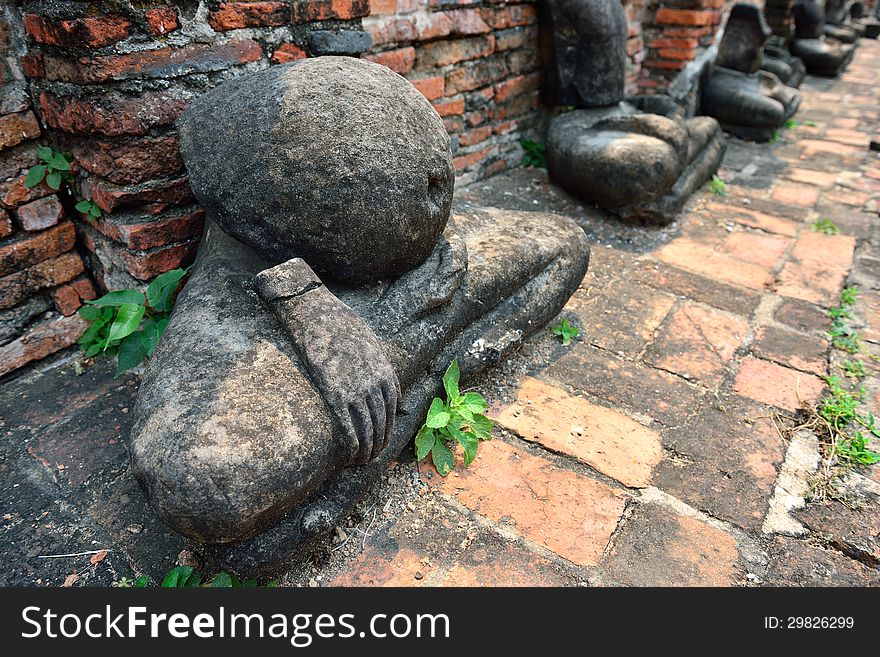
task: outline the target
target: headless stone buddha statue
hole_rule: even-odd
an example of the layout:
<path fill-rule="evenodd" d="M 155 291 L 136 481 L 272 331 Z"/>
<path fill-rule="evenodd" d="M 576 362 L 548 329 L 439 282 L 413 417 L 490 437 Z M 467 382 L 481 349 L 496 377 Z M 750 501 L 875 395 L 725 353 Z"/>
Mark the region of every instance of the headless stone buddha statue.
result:
<path fill-rule="evenodd" d="M 857 1 L 850 4 L 850 13 L 853 23 L 861 26 L 863 37 L 870 39 L 876 39 L 880 34 L 880 2 L 875 7 L 874 16 L 870 14 L 865 4 Z"/>
<path fill-rule="evenodd" d="M 589 203 L 603 207 L 623 218 L 655 223 L 670 223 L 691 193 L 717 171 L 726 145 L 717 121 L 709 117 L 684 118 L 684 112 L 668 97 L 663 95 L 624 100 L 627 24 L 620 0 L 546 0 L 542 43 L 545 77 L 544 95 L 548 105 L 572 106 L 576 109 L 554 116 L 547 137 L 546 159 L 549 176 L 560 186 Z"/>
<path fill-rule="evenodd" d="M 770 29 L 757 6 L 738 2 L 731 10 L 719 47 L 715 63 L 701 89 L 701 112 L 718 119 L 725 131 L 741 138 L 761 142 L 768 141 L 776 130 L 795 113 L 800 104 L 800 95 L 796 90 L 785 85 L 772 73 L 760 69 L 764 44 L 770 34 Z"/>
<path fill-rule="evenodd" d="M 809 73 L 816 75 L 836 77 L 849 63 L 854 55 L 854 46 L 826 37 L 823 32 L 825 18 L 823 8 L 814 0 L 798 0 L 792 9 L 795 22 L 795 35 L 790 47 L 792 54 L 801 59 Z"/>
<path fill-rule="evenodd" d="M 210 218 L 192 274 L 180 295 L 164 335 L 148 365 L 134 412 L 131 448 L 133 470 L 157 514 L 173 529 L 199 542 L 207 559 L 239 572 L 270 572 L 337 524 L 413 438 L 451 360 L 458 359 L 464 386 L 558 313 L 586 274 L 589 252 L 583 230 L 566 218 L 484 209 L 450 217 L 454 178 L 449 138 L 435 109 L 403 78 L 384 67 L 353 58 L 323 57 L 290 63 L 231 80 L 193 102 L 177 123 L 192 190 Z"/>
<path fill-rule="evenodd" d="M 825 35 L 836 39 L 844 43 L 857 43 L 864 32 L 864 27 L 859 23 L 852 20 L 851 14 L 852 0 L 825 0 L 824 10 L 825 14 L 825 23 L 823 30 Z"/>

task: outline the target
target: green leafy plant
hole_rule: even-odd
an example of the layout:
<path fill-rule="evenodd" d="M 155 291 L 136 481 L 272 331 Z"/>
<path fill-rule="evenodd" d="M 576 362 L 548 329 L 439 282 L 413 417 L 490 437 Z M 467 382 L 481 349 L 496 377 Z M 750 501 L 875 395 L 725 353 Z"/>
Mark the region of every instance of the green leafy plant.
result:
<path fill-rule="evenodd" d="M 842 367 L 846 376 L 850 378 L 859 379 L 865 378 L 867 374 L 863 361 L 848 360 L 843 362 Z"/>
<path fill-rule="evenodd" d="M 827 218 L 819 218 L 812 226 L 813 230 L 828 235 L 837 235 L 840 231 L 839 227 L 831 220 Z"/>
<path fill-rule="evenodd" d="M 522 166 L 529 167 L 546 168 L 546 148 L 544 144 L 527 139 L 523 139 L 520 143 L 524 150 L 524 155 L 522 161 Z"/>
<path fill-rule="evenodd" d="M 98 219 L 102 216 L 102 212 L 99 206 L 95 202 L 88 200 L 81 200 L 75 206 L 76 210 L 85 215 L 90 221 Z"/>
<path fill-rule="evenodd" d="M 566 346 L 570 345 L 572 339 L 576 337 L 580 334 L 580 329 L 569 324 L 567 319 L 563 318 L 560 323 L 551 328 L 551 332 L 555 335 L 561 337 L 562 345 Z"/>
<path fill-rule="evenodd" d="M 454 455 L 448 444 L 456 441 L 464 450 L 464 466 L 470 465 L 476 457 L 480 441 L 491 439 L 492 422 L 484 413 L 489 406 L 483 396 L 476 392 L 461 392 L 459 388 L 460 372 L 457 360 L 454 359 L 443 376 L 443 383 L 447 398 L 446 402 L 439 398 L 434 398 L 428 411 L 426 420 L 415 437 L 416 456 L 418 460 L 422 460 L 430 453 L 433 463 L 439 474 L 446 476 L 455 466 Z"/>
<path fill-rule="evenodd" d="M 148 586 L 149 582 L 149 577 L 145 575 L 141 575 L 134 580 L 132 580 L 127 577 L 123 577 L 118 580 L 111 585 L 118 588 L 144 588 Z"/>
<path fill-rule="evenodd" d="M 836 455 L 840 461 L 865 465 L 869 465 L 880 461 L 880 455 L 867 447 L 868 442 L 864 435 L 863 430 L 880 439 L 880 429 L 876 425 L 874 415 L 870 413 L 866 416 L 858 412 L 859 402 L 864 398 L 865 392 L 862 388 L 854 392 L 844 389 L 839 378 L 826 375 L 825 380 L 831 393 L 820 401 L 817 408 L 818 414 L 825 422 L 831 435 L 832 456 Z M 852 427 L 860 427 L 854 431 Z"/>
<path fill-rule="evenodd" d="M 793 129 L 799 126 L 800 124 L 798 121 L 790 118 L 785 121 L 784 126 L 785 129 Z"/>
<path fill-rule="evenodd" d="M 861 341 L 858 332 L 849 325 L 849 321 L 852 317 L 851 309 L 858 297 L 857 287 L 847 287 L 842 290 L 839 305 L 826 311 L 832 321 L 827 333 L 831 339 L 833 347 L 851 353 L 858 353 L 861 349 Z"/>
<path fill-rule="evenodd" d="M 177 566 L 169 571 L 164 578 L 160 586 L 164 588 L 192 588 L 196 587 L 209 588 L 255 588 L 259 586 L 256 579 L 241 580 L 237 577 L 224 571 L 219 572 L 211 578 L 207 580 L 190 566 Z M 278 581 L 269 581 L 266 586 L 272 588 L 277 587 Z"/>
<path fill-rule="evenodd" d="M 117 355 L 117 376 L 135 367 L 151 356 L 165 329 L 180 282 L 187 273 L 188 269 L 176 269 L 157 276 L 148 286 L 145 294 L 139 290 L 129 289 L 114 291 L 88 303 L 79 310 L 80 316 L 91 323 L 78 342 L 86 357 L 102 355 Z"/>
<path fill-rule="evenodd" d="M 45 163 L 31 167 L 26 175 L 24 185 L 29 189 L 35 187 L 45 180 L 46 184 L 53 190 L 60 189 L 62 182 L 71 182 L 75 179 L 72 170 L 72 156 L 68 153 L 58 151 L 48 146 L 42 146 L 37 149 L 37 155 Z"/>
<path fill-rule="evenodd" d="M 716 175 L 713 174 L 711 179 L 708 184 L 710 192 L 718 196 L 722 196 L 726 195 L 726 183 Z"/>

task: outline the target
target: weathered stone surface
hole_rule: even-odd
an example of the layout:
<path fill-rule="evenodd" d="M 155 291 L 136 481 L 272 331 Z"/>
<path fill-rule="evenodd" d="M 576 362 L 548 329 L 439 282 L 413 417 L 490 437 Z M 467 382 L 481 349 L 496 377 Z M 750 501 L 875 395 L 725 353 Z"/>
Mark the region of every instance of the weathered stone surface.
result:
<path fill-rule="evenodd" d="M 133 463 L 159 515 L 180 532 L 217 544 L 255 535 L 289 514 L 271 534 L 232 548 L 238 558 L 258 563 L 278 556 L 276 549 L 293 549 L 297 542 L 332 528 L 334 522 L 413 437 L 439 384 L 439 376 L 454 356 L 458 358 L 464 380 L 470 380 L 557 313 L 582 278 L 586 268 L 586 241 L 578 227 L 563 218 L 536 224 L 527 216 L 487 211 L 457 218 L 458 237 L 450 228 L 430 260 L 377 293 L 376 287 L 334 287 L 332 291 L 374 331 L 401 384 L 402 396 L 396 427 L 387 448 L 366 466 L 343 468 L 352 456 L 321 393 L 310 378 L 290 338 L 249 287 L 251 278 L 266 268 L 266 262 L 213 226 L 209 227 L 193 276 L 179 299 L 165 338 L 152 357 L 135 411 L 137 420 L 132 439 Z M 368 381 L 372 373 L 355 367 L 337 376 Z M 333 332 L 338 349 L 345 352 L 347 339 L 360 345 L 360 337 Z M 314 322 L 327 316 L 309 313 L 299 321 Z"/>
<path fill-rule="evenodd" d="M 544 64 L 544 91 L 546 102 L 551 105 L 573 105 L 579 108 L 608 106 L 623 101 L 626 68 L 627 22 L 622 5 L 618 2 L 582 0 L 549 0 L 545 3 L 546 17 L 541 23 L 542 31 L 541 45 Z"/>
<path fill-rule="evenodd" d="M 349 58 L 324 57 L 293 62 L 232 81 L 195 100 L 179 122 L 182 151 L 196 198 L 223 230 L 260 252 L 274 265 L 299 255 L 320 273 L 347 280 L 363 280 L 402 273 L 427 259 L 448 218 L 454 178 L 448 137 L 440 120 L 426 99 L 405 80 L 383 66 Z"/>
<path fill-rule="evenodd" d="M 369 32 L 350 30 L 315 30 L 310 33 L 310 49 L 314 55 L 358 55 L 369 50 L 372 43 L 372 38 Z"/>

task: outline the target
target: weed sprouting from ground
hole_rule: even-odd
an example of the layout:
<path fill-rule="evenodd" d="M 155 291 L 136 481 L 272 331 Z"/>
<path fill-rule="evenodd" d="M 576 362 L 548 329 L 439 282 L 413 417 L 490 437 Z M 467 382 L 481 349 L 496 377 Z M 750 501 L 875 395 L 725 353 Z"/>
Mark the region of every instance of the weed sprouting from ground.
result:
<path fill-rule="evenodd" d="M 716 175 L 713 174 L 711 179 L 708 184 L 710 192 L 718 196 L 722 196 L 726 195 L 726 183 Z"/>
<path fill-rule="evenodd" d="M 522 165 L 526 167 L 546 168 L 546 157 L 545 159 L 546 148 L 544 144 L 527 139 L 523 139 L 520 143 L 524 150 Z"/>
<path fill-rule="evenodd" d="M 835 235 L 841 231 L 836 224 L 831 220 L 827 218 L 819 218 L 812 226 L 813 230 L 828 235 Z"/>
<path fill-rule="evenodd" d="M 825 381 L 829 391 L 814 405 L 805 404 L 800 417 L 789 431 L 791 435 L 802 429 L 809 430 L 818 438 L 822 452 L 822 465 L 811 481 L 811 500 L 840 499 L 836 482 L 852 467 L 872 465 L 880 461 L 880 455 L 869 446 L 871 438 L 880 439 L 880 429 L 872 413 L 865 414 L 860 411 L 860 405 L 865 396 L 865 388 L 848 389 L 841 378 L 836 376 L 825 376 Z M 835 349 L 853 354 L 862 350 L 860 335 L 851 325 L 853 307 L 858 297 L 858 290 L 852 286 L 842 289 L 838 306 L 827 310 L 832 321 L 828 333 Z M 843 361 L 841 368 L 846 377 L 857 380 L 865 377 L 867 373 L 863 362 L 850 359 Z"/>

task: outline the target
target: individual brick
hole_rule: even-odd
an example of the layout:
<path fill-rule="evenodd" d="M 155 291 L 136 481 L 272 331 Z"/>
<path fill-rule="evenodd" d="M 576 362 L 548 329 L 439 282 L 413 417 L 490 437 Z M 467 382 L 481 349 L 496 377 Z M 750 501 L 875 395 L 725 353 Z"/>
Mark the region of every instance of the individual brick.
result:
<path fill-rule="evenodd" d="M 47 320 L 30 329 L 25 335 L 5 345 L 0 348 L 0 376 L 3 376 L 30 363 L 44 358 L 60 350 L 74 345 L 87 327 L 87 322 L 78 316 L 73 316 Z"/>
<path fill-rule="evenodd" d="M 734 390 L 739 394 L 759 402 L 791 411 L 797 411 L 805 403 L 813 403 L 819 398 L 825 386 L 824 382 L 816 376 L 795 370 L 757 358 L 747 357 L 741 363 L 734 385 Z"/>
<path fill-rule="evenodd" d="M 37 43 L 61 47 L 82 48 L 98 48 L 113 44 L 128 37 L 131 21 L 121 16 L 107 15 L 61 20 L 45 17 L 31 13 L 23 13 L 22 20 L 25 30 Z"/>
<path fill-rule="evenodd" d="M 30 232 L 41 231 L 51 227 L 57 225 L 63 216 L 63 209 L 57 197 L 53 195 L 44 197 L 21 206 L 16 211 L 19 222 L 24 230 Z"/>
<path fill-rule="evenodd" d="M 482 443 L 478 458 L 468 467 L 442 478 L 434 472 L 430 483 L 466 507 L 495 522 L 504 521 L 521 536 L 539 544 L 574 563 L 584 566 L 596 566 L 623 513 L 628 496 L 624 492 L 582 475 L 557 467 L 551 462 L 496 440 Z"/>
<path fill-rule="evenodd" d="M 276 27 L 290 23 L 292 18 L 291 10 L 288 2 L 220 2 L 218 10 L 210 12 L 208 22 L 215 31 L 223 31 L 253 27 Z"/>
<path fill-rule="evenodd" d="M 0 309 L 9 308 L 16 305 L 31 295 L 38 291 L 65 283 L 79 275 L 85 270 L 81 257 L 76 252 L 67 252 L 57 257 L 42 261 L 28 268 L 0 278 Z"/>
<path fill-rule="evenodd" d="M 25 141 L 36 138 L 40 136 L 40 128 L 35 116 L 32 111 L 27 111 L 7 115 L 0 117 L 0 151 L 18 145 Z"/>
<path fill-rule="evenodd" d="M 152 33 L 161 36 L 169 33 L 177 29 L 179 25 L 177 14 L 174 8 L 170 6 L 164 5 L 147 10 L 144 14 L 146 20 L 149 28 Z"/>
<path fill-rule="evenodd" d="M 27 236 L 11 243 L 0 246 L 0 276 L 4 276 L 57 256 L 72 249 L 75 245 L 76 233 L 74 226 L 71 222 L 65 222 L 47 230 L 31 236 Z"/>
<path fill-rule="evenodd" d="M 347 20 L 367 16 L 370 12 L 370 0 L 294 0 L 292 6 L 293 23 L 303 23 L 333 19 Z"/>
<path fill-rule="evenodd" d="M 646 487 L 650 482 L 653 467 L 660 461 L 663 454 L 660 437 L 657 433 L 616 410 L 594 404 L 584 399 L 570 395 L 563 390 L 527 376 L 522 382 L 515 402 L 493 417 L 498 424 L 516 433 L 527 441 L 535 442 L 554 452 L 567 454 L 629 487 Z"/>

